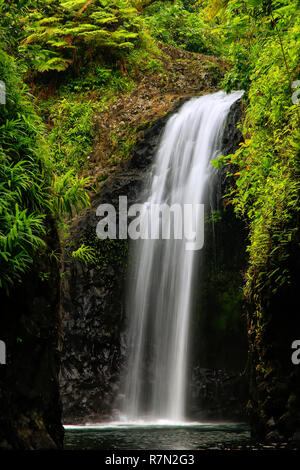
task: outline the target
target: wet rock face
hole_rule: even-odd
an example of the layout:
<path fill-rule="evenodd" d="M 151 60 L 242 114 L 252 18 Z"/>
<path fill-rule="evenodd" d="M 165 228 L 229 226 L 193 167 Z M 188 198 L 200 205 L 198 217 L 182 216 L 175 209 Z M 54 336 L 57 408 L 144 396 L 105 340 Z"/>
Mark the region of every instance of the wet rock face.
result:
<path fill-rule="evenodd" d="M 191 322 L 190 349 L 192 357 L 188 393 L 190 397 L 187 413 L 200 419 L 246 419 L 245 411 L 248 398 L 247 376 L 243 374 L 247 361 L 247 338 L 246 317 L 243 311 L 243 302 L 242 287 L 244 282 L 242 274 L 247 265 L 246 252 L 247 231 L 242 221 L 237 220 L 231 206 L 223 203 L 222 196 L 228 193 L 230 181 L 227 174 L 236 172 L 234 165 L 226 165 L 217 172 L 208 194 L 209 203 L 206 203 L 205 248 L 199 255 L 199 275 L 194 297 L 194 312 Z M 240 99 L 232 105 L 226 121 L 221 147 L 223 155 L 234 153 L 242 139 L 242 135 L 237 126 L 242 117 L 242 103 Z"/>
<path fill-rule="evenodd" d="M 94 198 L 92 206 L 75 221 L 71 232 L 72 246 L 66 247 L 64 255 L 62 302 L 64 318 L 62 365 L 60 379 L 64 423 L 73 423 L 110 419 L 117 407 L 116 399 L 120 391 L 119 377 L 126 353 L 125 331 L 126 315 L 124 304 L 124 294 L 126 287 L 126 276 L 128 253 L 128 240 L 110 240 L 100 241 L 96 236 L 96 226 L 100 219 L 96 215 L 96 209 L 100 203 L 109 203 L 118 208 L 118 196 L 127 196 L 129 205 L 139 202 L 142 197 L 143 186 L 153 159 L 166 122 L 171 113 L 154 122 L 144 133 L 144 137 L 136 145 L 126 166 L 108 179 Z M 97 250 L 98 264 L 91 266 L 72 259 L 71 251 L 78 248 L 83 242 Z M 233 117 L 229 117 L 226 143 L 227 153 L 234 150 L 230 139 L 236 139 L 235 148 L 240 141 L 240 134 L 235 134 L 236 121 L 240 115 L 240 107 L 236 105 Z M 191 381 L 195 398 L 192 408 L 204 402 L 199 388 L 203 391 L 202 385 L 196 379 Z M 225 392 L 224 404 L 229 397 L 236 393 L 237 388 L 234 384 L 230 390 Z M 232 213 L 227 230 L 231 231 L 234 220 Z M 188 98 L 179 99 L 174 111 Z M 211 368 L 217 367 L 214 361 L 210 361 L 210 365 L 201 366 Z M 241 363 L 234 369 L 237 376 Z M 214 376 L 219 380 L 219 376 L 213 372 Z M 214 403 L 216 395 L 210 401 Z M 200 367 L 198 362 L 194 367 Z M 206 396 L 211 398 L 211 392 Z"/>
<path fill-rule="evenodd" d="M 241 421 L 245 420 L 245 406 L 247 402 L 248 392 L 248 383 L 246 377 L 242 377 L 236 372 L 231 372 L 225 369 L 211 369 L 198 366 L 194 367 L 192 376 L 190 382 L 190 395 L 191 399 L 187 408 L 187 412 L 191 419 L 204 420 L 210 419 L 217 420 L 230 420 Z"/>
<path fill-rule="evenodd" d="M 234 102 L 230 109 L 225 126 L 225 130 L 222 141 L 222 151 L 224 155 L 228 155 L 232 153 L 237 149 L 238 145 L 243 139 L 242 133 L 236 125 L 241 122 L 242 116 L 242 100 L 241 98 Z"/>
<path fill-rule="evenodd" d="M 183 104 L 191 98 L 184 97 L 177 100 L 177 102 L 172 111 L 159 119 L 152 123 L 151 127 L 144 131 L 143 139 L 138 142 L 135 146 L 132 152 L 132 156 L 129 163 L 129 168 L 147 169 L 152 162 L 153 162 L 158 145 L 165 126 L 169 118 L 172 114 L 176 113 Z"/>
<path fill-rule="evenodd" d="M 59 341 L 61 330 L 61 322 L 59 312 L 59 270 L 56 260 L 49 258 L 49 254 L 53 249 L 57 252 L 59 244 L 57 234 L 52 221 L 49 218 L 47 239 L 49 251 L 36 258 L 32 270 L 27 273 L 20 286 L 16 286 L 8 298 L 3 292 L 0 293 L 1 311 L 1 339 L 5 340 L 7 351 L 7 365 L 0 365 L 0 448 L 9 449 L 50 449 L 61 448 L 63 444 L 63 428 L 61 424 L 61 404 L 59 394 L 58 376 L 60 361 Z"/>
<path fill-rule="evenodd" d="M 119 196 L 127 196 L 129 205 L 137 203 L 142 195 L 142 191 L 148 168 L 154 157 L 163 128 L 169 116 L 165 115 L 144 132 L 144 137 L 134 149 L 130 160 L 125 168 L 111 177 L 94 198 L 92 205 L 74 224 L 71 235 L 73 248 L 80 246 L 82 239 L 87 244 L 97 249 L 99 258 L 98 265 L 92 267 L 71 259 L 71 249 L 66 249 L 64 256 L 65 261 L 62 294 L 62 303 L 64 315 L 62 364 L 60 378 L 64 422 L 70 423 L 109 418 L 114 410 L 114 398 L 118 395 L 120 370 L 125 354 L 125 347 L 123 337 L 125 323 L 124 300 L 124 290 L 126 286 L 126 278 L 128 247 L 128 240 L 112 240 L 100 241 L 96 236 L 96 226 L 100 219 L 96 215 L 96 209 L 99 204 L 109 203 L 118 208 Z"/>

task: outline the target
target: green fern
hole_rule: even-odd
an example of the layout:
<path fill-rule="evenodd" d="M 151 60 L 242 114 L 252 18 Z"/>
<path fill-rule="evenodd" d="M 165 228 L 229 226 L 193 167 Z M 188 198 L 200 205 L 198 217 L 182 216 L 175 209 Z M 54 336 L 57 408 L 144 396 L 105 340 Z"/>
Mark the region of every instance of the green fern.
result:
<path fill-rule="evenodd" d="M 98 56 L 109 48 L 110 53 L 119 50 L 129 50 L 134 48 L 139 35 L 141 23 L 137 21 L 139 13 L 128 0 L 97 1 L 71 0 L 69 1 L 60 1 L 58 6 L 48 4 L 47 17 L 45 12 L 38 9 L 31 11 L 22 19 L 26 36 L 19 49 L 22 54 L 26 54 L 32 57 L 32 67 L 39 72 L 45 72 L 51 70 L 64 71 L 74 62 L 74 58 L 83 57 L 88 47 L 89 56 L 93 54 Z M 35 60 L 38 55 L 39 60 Z"/>
<path fill-rule="evenodd" d="M 77 213 L 83 208 L 89 206 L 89 197 L 86 188 L 90 180 L 89 178 L 78 178 L 75 174 L 74 170 L 69 170 L 68 172 L 60 176 L 55 175 L 52 188 L 53 195 L 52 204 L 52 210 L 57 214 L 69 213 L 71 217 L 73 214 L 73 207 Z"/>
<path fill-rule="evenodd" d="M 97 260 L 97 258 L 95 250 L 92 247 L 86 246 L 83 242 L 82 245 L 76 250 L 72 252 L 72 256 L 73 258 L 83 262 L 86 264 L 91 263 L 96 264 Z"/>
<path fill-rule="evenodd" d="M 51 155 L 43 136 L 45 130 L 18 75 L 14 60 L 0 49 L 0 76 L 6 83 L 7 98 L 6 104 L 0 106 L 0 287 L 9 292 L 17 282 L 21 282 L 25 272 L 28 271 L 36 258 L 37 254 L 47 249 L 45 240 L 46 230 L 45 220 L 51 211 L 57 221 L 67 213 L 72 214 L 73 210 L 78 211 L 90 203 L 86 190 L 88 179 L 84 178 L 77 178 L 73 170 L 57 176 L 54 175 Z"/>
<path fill-rule="evenodd" d="M 59 57 L 55 57 L 40 63 L 37 65 L 37 69 L 39 72 L 43 72 L 51 70 L 62 71 L 66 70 L 70 64 L 70 61 Z"/>

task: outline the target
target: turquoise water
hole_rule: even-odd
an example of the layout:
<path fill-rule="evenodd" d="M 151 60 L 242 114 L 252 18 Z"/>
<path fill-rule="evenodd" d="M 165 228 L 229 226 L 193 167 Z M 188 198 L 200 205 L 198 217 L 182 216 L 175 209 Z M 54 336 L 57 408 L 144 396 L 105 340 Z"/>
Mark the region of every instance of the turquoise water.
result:
<path fill-rule="evenodd" d="M 113 425 L 65 426 L 65 449 L 82 450 L 184 450 L 211 449 L 241 448 L 250 444 L 250 435 L 249 426 L 242 424 L 236 424 L 225 423 L 221 424 L 201 424 L 179 425 Z"/>

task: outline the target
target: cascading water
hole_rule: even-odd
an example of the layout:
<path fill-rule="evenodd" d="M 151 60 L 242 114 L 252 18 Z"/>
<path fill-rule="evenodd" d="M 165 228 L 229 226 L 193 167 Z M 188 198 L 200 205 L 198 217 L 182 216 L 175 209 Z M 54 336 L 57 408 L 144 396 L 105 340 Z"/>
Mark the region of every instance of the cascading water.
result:
<path fill-rule="evenodd" d="M 188 347 L 189 329 L 196 269 L 197 251 L 186 251 L 186 239 L 154 240 L 144 240 L 133 241 L 131 249 L 131 264 L 126 307 L 129 319 L 128 334 L 128 358 L 124 380 L 124 402 L 122 412 L 123 420 L 130 421 L 145 419 L 150 421 L 163 420 L 177 422 L 185 420 L 186 376 L 188 360 Z M 158 149 L 146 190 L 145 211 L 152 204 L 198 204 L 206 202 L 208 190 L 215 170 L 209 162 L 221 154 L 221 142 L 227 115 L 232 104 L 242 96 L 243 92 L 237 91 L 230 94 L 222 92 L 191 99 L 181 107 L 178 113 L 169 119 Z M 157 230 L 162 230 L 161 220 L 157 219 Z"/>

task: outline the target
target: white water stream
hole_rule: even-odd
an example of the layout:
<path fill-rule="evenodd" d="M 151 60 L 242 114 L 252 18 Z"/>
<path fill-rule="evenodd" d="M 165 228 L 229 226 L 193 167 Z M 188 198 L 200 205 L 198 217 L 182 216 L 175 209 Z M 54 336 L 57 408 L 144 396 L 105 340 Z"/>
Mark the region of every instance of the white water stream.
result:
<path fill-rule="evenodd" d="M 186 240 L 171 239 L 169 240 L 139 240 L 132 243 L 130 281 L 127 297 L 128 331 L 128 359 L 124 376 L 124 401 L 122 415 L 125 421 L 143 420 L 181 422 L 185 420 L 185 413 L 189 334 L 193 295 L 195 284 L 197 251 L 186 251 Z M 242 96 L 243 92 L 238 91 L 227 94 L 222 92 L 191 99 L 182 106 L 180 110 L 168 120 L 153 165 L 146 192 L 145 203 L 152 204 L 196 204 L 203 203 L 215 170 L 209 162 L 221 154 L 221 143 L 226 119 L 232 104 Z M 157 219 L 157 230 L 161 229 L 160 225 L 161 221 Z"/>

